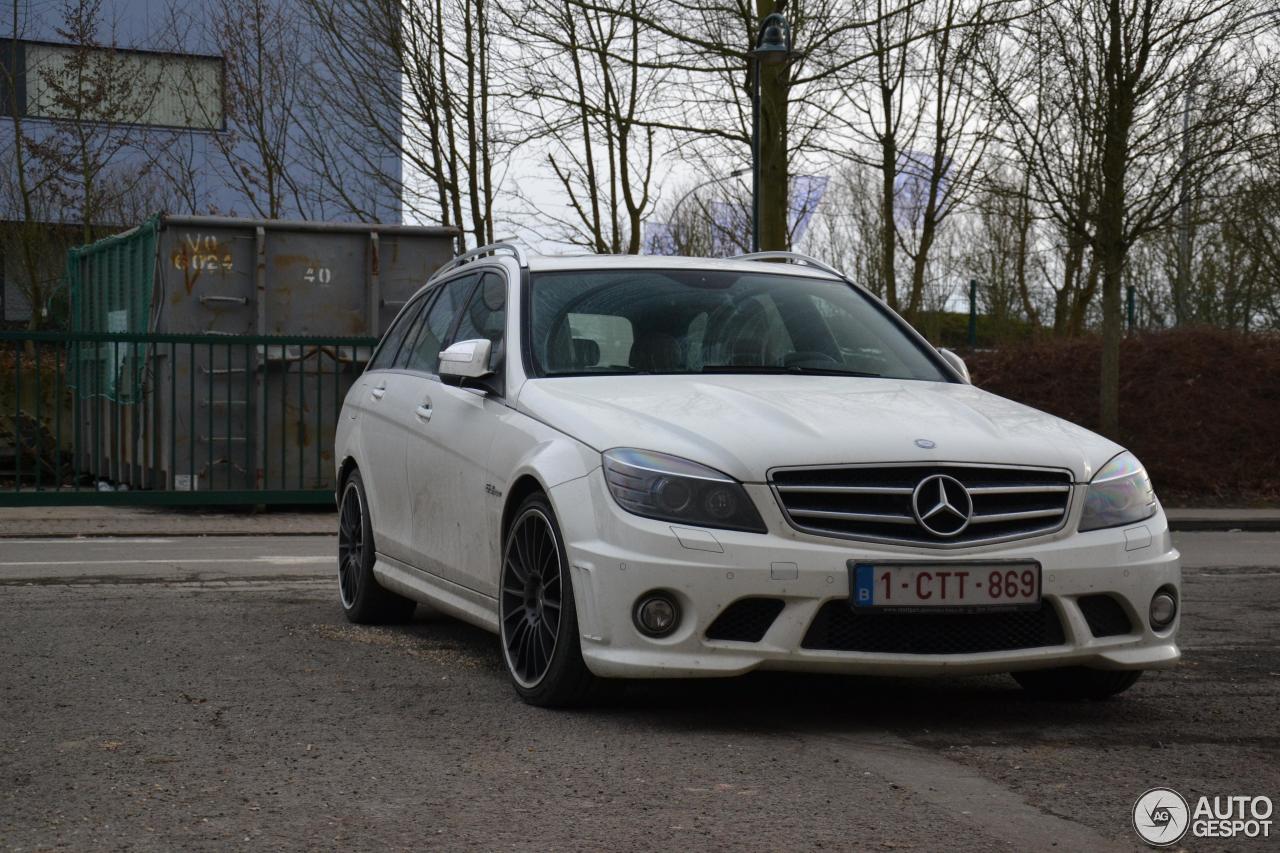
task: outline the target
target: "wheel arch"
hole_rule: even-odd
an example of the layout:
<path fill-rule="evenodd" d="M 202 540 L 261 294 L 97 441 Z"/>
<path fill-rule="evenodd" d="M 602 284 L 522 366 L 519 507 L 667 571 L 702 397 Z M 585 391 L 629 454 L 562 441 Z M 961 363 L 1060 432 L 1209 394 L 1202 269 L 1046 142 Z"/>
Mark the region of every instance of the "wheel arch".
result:
<path fill-rule="evenodd" d="M 337 477 L 335 492 L 335 500 L 340 503 L 342 492 L 352 471 L 358 470 L 358 466 L 354 457 L 349 455 L 342 460 L 339 467 Z"/>
<path fill-rule="evenodd" d="M 523 473 L 507 489 L 500 525 L 500 540 L 501 548 L 505 549 L 507 533 L 516 511 L 523 502 L 532 494 L 542 493 L 550 503 L 550 491 L 535 475 L 528 473 Z"/>

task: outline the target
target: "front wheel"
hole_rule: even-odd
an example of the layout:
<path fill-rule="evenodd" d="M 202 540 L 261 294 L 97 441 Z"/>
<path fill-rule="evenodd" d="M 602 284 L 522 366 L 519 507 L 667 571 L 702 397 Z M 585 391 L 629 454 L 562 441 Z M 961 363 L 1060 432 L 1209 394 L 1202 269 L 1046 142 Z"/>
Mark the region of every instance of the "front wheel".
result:
<path fill-rule="evenodd" d="M 1012 673 L 1013 677 L 1025 691 L 1037 697 L 1053 699 L 1084 699 L 1103 700 L 1122 692 L 1133 686 L 1142 675 L 1142 670 L 1100 670 L 1081 667 L 1067 667 L 1054 669 L 1019 672 Z"/>
<path fill-rule="evenodd" d="M 574 597 L 565 551 L 552 506 L 543 494 L 533 494 L 520 505 L 505 535 L 499 601 L 500 638 L 504 662 L 517 693 L 524 701 L 535 706 L 562 707 L 583 703 L 596 682 L 584 663 L 581 652 Z"/>

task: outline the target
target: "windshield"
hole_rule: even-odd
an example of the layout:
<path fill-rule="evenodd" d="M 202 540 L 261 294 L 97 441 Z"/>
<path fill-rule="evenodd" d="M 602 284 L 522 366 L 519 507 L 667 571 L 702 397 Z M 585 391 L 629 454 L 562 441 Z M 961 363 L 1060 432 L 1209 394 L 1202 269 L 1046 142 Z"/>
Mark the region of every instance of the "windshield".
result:
<path fill-rule="evenodd" d="M 696 270 L 632 270 L 544 272 L 532 274 L 526 339 L 530 344 L 533 377 L 627 374 L 716 373 L 805 373 L 948 381 L 938 364 L 867 296 L 839 281 L 769 273 Z"/>

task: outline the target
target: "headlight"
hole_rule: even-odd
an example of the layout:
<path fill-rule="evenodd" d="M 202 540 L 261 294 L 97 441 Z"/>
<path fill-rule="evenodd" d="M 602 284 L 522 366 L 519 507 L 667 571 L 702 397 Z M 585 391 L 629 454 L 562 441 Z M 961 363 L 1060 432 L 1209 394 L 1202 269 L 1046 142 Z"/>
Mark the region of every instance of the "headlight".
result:
<path fill-rule="evenodd" d="M 1086 531 L 1112 527 L 1141 521 L 1155 515 L 1157 502 L 1149 477 L 1137 458 L 1127 451 L 1117 455 L 1101 468 L 1089 484 L 1079 530 Z"/>
<path fill-rule="evenodd" d="M 767 529 L 742 485 L 722 473 L 682 458 L 655 452 L 620 447 L 603 453 L 603 465 L 606 482 L 613 497 L 622 508 L 634 514 L 653 519 L 717 528 L 764 533 Z"/>

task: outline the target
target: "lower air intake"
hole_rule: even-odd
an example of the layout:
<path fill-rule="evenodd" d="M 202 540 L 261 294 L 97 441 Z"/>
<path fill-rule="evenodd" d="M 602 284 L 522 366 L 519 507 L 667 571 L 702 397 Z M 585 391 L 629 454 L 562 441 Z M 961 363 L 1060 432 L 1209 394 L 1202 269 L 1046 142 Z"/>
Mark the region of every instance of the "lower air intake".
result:
<path fill-rule="evenodd" d="M 1004 651 L 1060 645 L 1065 642 L 1062 624 L 1054 607 L 1045 601 L 1035 610 L 1012 610 L 981 613 L 856 613 L 845 600 L 832 600 L 822 606 L 806 634 L 802 646 L 807 649 L 904 654 L 941 655 Z"/>
<path fill-rule="evenodd" d="M 1094 637 L 1104 637 L 1124 635 L 1132 632 L 1132 624 L 1124 609 L 1116 599 L 1108 595 L 1096 594 L 1079 598 L 1078 604 Z"/>
<path fill-rule="evenodd" d="M 722 611 L 707 629 L 706 639 L 758 643 L 764 636 L 782 610 L 784 605 L 780 599 L 758 597 L 751 597 L 738 600 Z"/>

